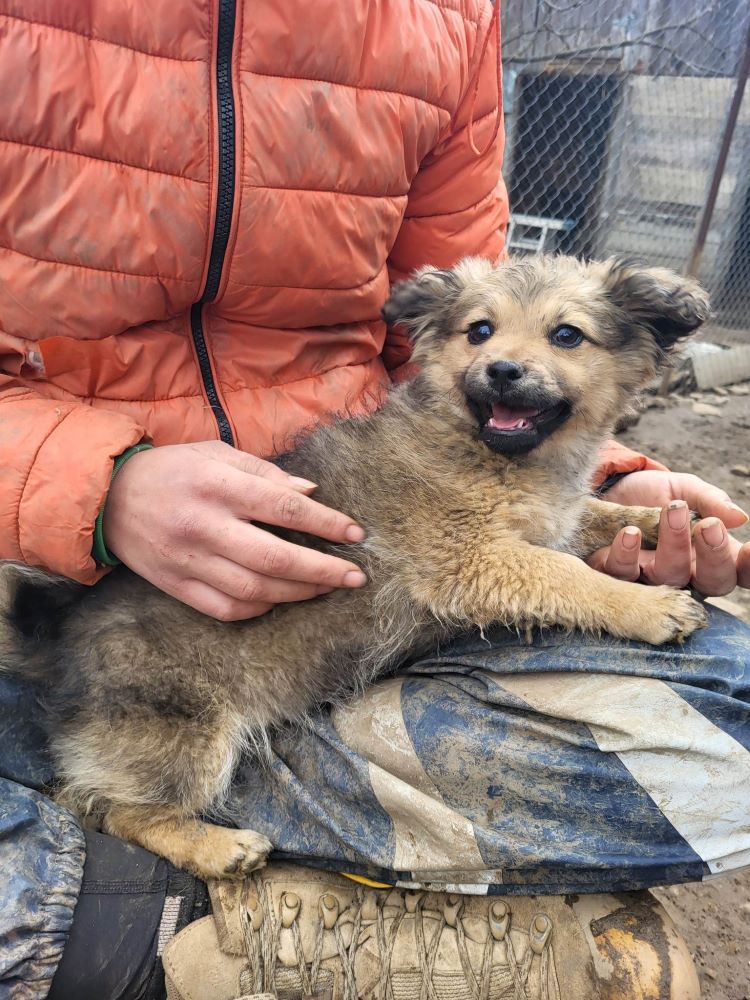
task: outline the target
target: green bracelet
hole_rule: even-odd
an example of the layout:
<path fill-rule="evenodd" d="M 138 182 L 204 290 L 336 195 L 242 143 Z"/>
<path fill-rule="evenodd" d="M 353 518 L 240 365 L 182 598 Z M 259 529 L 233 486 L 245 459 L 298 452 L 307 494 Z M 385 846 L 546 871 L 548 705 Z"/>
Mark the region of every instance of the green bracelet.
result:
<path fill-rule="evenodd" d="M 97 564 L 107 566 L 118 566 L 121 561 L 107 550 L 104 539 L 103 528 L 103 521 L 106 505 L 106 496 L 95 522 L 94 529 L 92 555 Z M 127 449 L 115 459 L 111 476 L 110 485 L 126 461 L 134 455 L 140 452 L 152 449 L 153 445 L 146 443 L 141 443 Z"/>

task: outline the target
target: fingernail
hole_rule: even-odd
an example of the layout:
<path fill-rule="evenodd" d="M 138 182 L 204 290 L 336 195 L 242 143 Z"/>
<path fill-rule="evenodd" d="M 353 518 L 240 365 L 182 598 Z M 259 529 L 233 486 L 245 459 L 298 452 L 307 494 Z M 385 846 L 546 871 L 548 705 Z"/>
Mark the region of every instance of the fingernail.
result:
<path fill-rule="evenodd" d="M 744 517 L 746 523 L 750 518 L 746 512 L 738 505 L 730 501 L 727 505 L 729 508 L 738 512 Z"/>
<path fill-rule="evenodd" d="M 716 519 L 711 519 L 704 522 L 702 529 L 702 535 L 705 541 L 713 548 L 719 548 L 724 542 L 726 535 L 724 526 L 720 520 Z"/>
<path fill-rule="evenodd" d="M 292 476 L 290 478 L 290 482 L 295 488 L 309 490 L 317 489 L 317 484 L 303 478 Z"/>
<path fill-rule="evenodd" d="M 670 528 L 675 531 L 682 530 L 687 526 L 689 514 L 687 503 L 681 499 L 670 503 L 668 507 L 667 519 Z"/>
<path fill-rule="evenodd" d="M 350 571 L 346 573 L 343 579 L 343 584 L 348 587 L 362 587 L 367 581 L 367 576 L 362 572 L 358 570 L 356 571 Z"/>
<path fill-rule="evenodd" d="M 623 549 L 632 550 L 639 547 L 641 534 L 638 528 L 633 526 L 629 526 L 624 529 L 622 540 Z"/>
<path fill-rule="evenodd" d="M 346 529 L 345 538 L 351 542 L 360 542 L 364 540 L 366 536 L 365 530 L 361 527 L 357 525 L 351 525 Z"/>

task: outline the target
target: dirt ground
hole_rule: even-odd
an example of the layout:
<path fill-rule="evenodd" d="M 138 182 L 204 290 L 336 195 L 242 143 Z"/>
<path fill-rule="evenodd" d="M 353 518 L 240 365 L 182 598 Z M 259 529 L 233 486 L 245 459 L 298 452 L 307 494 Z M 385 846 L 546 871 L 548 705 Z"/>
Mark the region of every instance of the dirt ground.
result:
<path fill-rule="evenodd" d="M 623 443 L 646 452 L 675 470 L 692 472 L 725 489 L 733 500 L 750 513 L 750 383 L 744 383 L 748 394 L 739 396 L 729 391 L 695 393 L 692 397 L 671 397 L 663 408 L 656 406 L 645 411 L 638 424 L 617 436 Z M 704 1000 L 750 1000 L 750 868 L 737 874 L 722 876 L 713 881 L 657 890 L 657 894 L 672 916 L 691 949 L 699 971 Z M 750 623 L 750 591 L 736 591 L 718 604 Z M 696 402 L 700 411 L 705 403 L 719 411 L 718 415 L 694 412 Z M 734 533 L 744 541 L 750 539 L 750 527 L 746 526 Z M 730 472 L 733 467 L 746 470 L 747 475 Z"/>

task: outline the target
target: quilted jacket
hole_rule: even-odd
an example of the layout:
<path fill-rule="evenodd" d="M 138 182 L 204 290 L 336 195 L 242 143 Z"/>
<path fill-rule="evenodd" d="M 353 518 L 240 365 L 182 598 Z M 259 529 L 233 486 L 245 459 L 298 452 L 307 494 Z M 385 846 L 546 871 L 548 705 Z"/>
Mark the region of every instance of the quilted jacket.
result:
<path fill-rule="evenodd" d="M 408 359 L 408 345 L 394 333 L 388 334 L 378 315 L 392 281 L 426 262 L 447 267 L 466 254 L 501 255 L 507 206 L 500 174 L 502 141 L 492 8 L 487 0 L 186 0 L 0 0 L 0 518 L 0 556 L 40 565 L 88 583 L 100 574 L 91 556 L 93 525 L 108 488 L 114 457 L 144 438 L 159 444 L 217 438 L 269 457 L 323 413 L 372 408 L 389 382 L 389 371 Z"/>

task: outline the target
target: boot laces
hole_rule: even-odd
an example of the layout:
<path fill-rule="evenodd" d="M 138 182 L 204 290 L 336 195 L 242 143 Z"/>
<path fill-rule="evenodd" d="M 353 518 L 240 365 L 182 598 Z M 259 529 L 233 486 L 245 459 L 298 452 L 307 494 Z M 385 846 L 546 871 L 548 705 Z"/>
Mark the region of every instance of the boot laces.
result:
<path fill-rule="evenodd" d="M 431 933 L 424 920 L 425 893 L 403 892 L 405 905 L 393 916 L 385 916 L 381 899 L 375 897 L 376 912 L 374 923 L 380 961 L 377 1000 L 395 1000 L 392 960 L 398 933 L 405 919 L 414 918 L 414 951 L 419 963 L 420 981 L 418 1000 L 445 1000 L 445 994 L 436 983 L 435 966 L 441 938 L 447 927 L 455 931 L 458 955 L 468 995 L 473 1000 L 560 1000 L 555 973 L 550 974 L 550 950 L 551 920 L 542 913 L 533 918 L 529 932 L 529 943 L 519 960 L 510 932 L 510 909 L 502 899 L 488 903 L 488 928 L 478 972 L 474 967 L 468 951 L 461 896 L 449 895 Z M 294 894 L 284 893 L 274 907 L 270 884 L 255 876 L 246 883 L 241 906 L 241 923 L 248 964 L 239 981 L 244 994 L 237 1000 L 278 1000 L 280 985 L 277 958 L 284 926 L 291 932 L 298 978 L 296 991 L 288 980 L 281 988 L 283 997 L 310 1000 L 331 997 L 330 973 L 322 976 L 323 949 L 327 934 L 332 936 L 342 971 L 340 1000 L 359 1000 L 355 972 L 355 957 L 363 925 L 363 890 L 358 887 L 353 903 L 342 912 L 337 898 L 330 891 L 320 897 L 312 958 L 306 958 L 299 923 L 299 898 Z M 493 958 L 498 944 L 502 950 L 498 956 L 510 974 L 508 983 L 493 983 Z M 529 979 L 534 958 L 539 958 L 539 990 L 531 996 Z M 340 917 L 345 911 L 351 928 L 348 945 L 344 939 Z M 285 899 L 292 895 L 297 905 L 287 909 L 292 918 L 285 914 Z M 250 904 L 251 886 L 256 891 Z"/>

